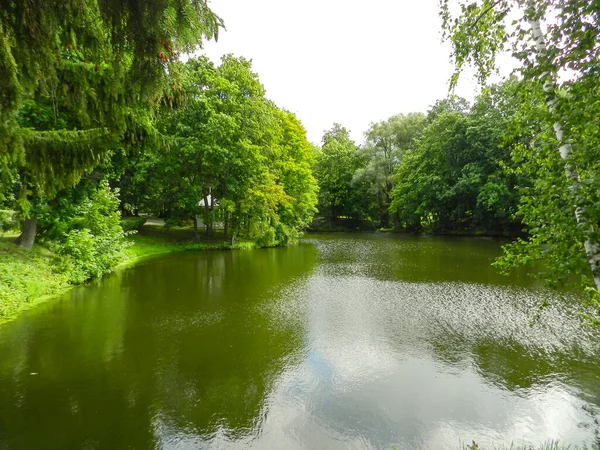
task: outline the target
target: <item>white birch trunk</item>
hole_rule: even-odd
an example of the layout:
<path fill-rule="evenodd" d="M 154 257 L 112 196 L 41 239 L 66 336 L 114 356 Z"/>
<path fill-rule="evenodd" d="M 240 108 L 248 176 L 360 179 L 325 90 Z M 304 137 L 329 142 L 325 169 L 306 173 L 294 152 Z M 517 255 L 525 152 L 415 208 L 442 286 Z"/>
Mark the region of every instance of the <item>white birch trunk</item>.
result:
<path fill-rule="evenodd" d="M 594 282 L 596 289 L 600 292 L 600 247 L 599 243 L 591 239 L 594 231 L 593 224 L 590 223 L 581 207 L 575 205 L 575 216 L 577 223 L 586 230 L 586 237 L 584 243 L 587 259 L 591 269 Z M 555 122 L 553 126 L 556 138 L 560 146 L 558 150 L 561 158 L 566 161 L 565 168 L 565 174 L 570 183 L 570 189 L 573 194 L 577 193 L 581 187 L 580 179 L 577 167 L 572 166 L 569 159 L 573 151 L 571 144 L 565 140 L 563 127 L 561 123 Z M 536 18 L 529 20 L 532 30 L 534 42 L 538 53 L 543 54 L 547 51 L 545 38 L 541 29 L 540 21 Z M 543 87 L 547 96 L 547 106 L 551 113 L 555 110 L 557 98 L 556 97 L 557 86 L 550 74 L 546 74 Z M 536 11 L 534 0 L 528 0 L 528 6 Z"/>

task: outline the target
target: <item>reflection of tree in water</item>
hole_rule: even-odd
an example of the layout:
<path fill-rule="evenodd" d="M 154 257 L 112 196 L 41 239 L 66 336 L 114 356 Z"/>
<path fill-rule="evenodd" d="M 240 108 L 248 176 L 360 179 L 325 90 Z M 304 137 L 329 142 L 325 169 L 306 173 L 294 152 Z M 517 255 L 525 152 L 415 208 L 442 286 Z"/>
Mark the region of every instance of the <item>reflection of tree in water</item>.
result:
<path fill-rule="evenodd" d="M 375 278 L 382 281 L 483 283 L 489 285 L 531 286 L 537 284 L 524 270 L 516 271 L 510 278 L 502 275 L 490 264 L 502 253 L 498 239 L 448 236 L 444 237 L 386 234 L 356 234 L 344 236 L 342 240 L 333 235 L 320 235 L 313 241 L 318 246 L 322 259 L 321 265 L 328 274 L 337 275 L 360 275 Z"/>
<path fill-rule="evenodd" d="M 166 439 L 177 439 L 177 433 L 200 435 L 201 440 L 222 429 L 233 439 L 242 436 L 260 421 L 261 407 L 287 356 L 300 345 L 301 331 L 296 322 L 270 324 L 269 303 L 281 287 L 312 269 L 316 256 L 312 246 L 284 249 L 173 255 L 105 279 L 100 283 L 74 292 L 72 301 L 16 322 L 0 331 L 0 349 L 3 359 L 0 369 L 0 448 L 154 448 Z"/>

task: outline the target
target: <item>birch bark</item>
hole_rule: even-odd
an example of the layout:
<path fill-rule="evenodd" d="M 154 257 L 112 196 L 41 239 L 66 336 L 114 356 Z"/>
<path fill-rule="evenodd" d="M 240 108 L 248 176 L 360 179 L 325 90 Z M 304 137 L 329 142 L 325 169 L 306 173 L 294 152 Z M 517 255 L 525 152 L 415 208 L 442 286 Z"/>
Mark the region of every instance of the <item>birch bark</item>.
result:
<path fill-rule="evenodd" d="M 586 236 L 584 244 L 587 259 L 591 269 L 594 282 L 596 289 L 600 292 L 600 244 L 591 238 L 594 234 L 594 226 L 587 218 L 584 210 L 576 204 L 576 194 L 580 191 L 581 187 L 580 177 L 576 166 L 572 165 L 570 158 L 573 152 L 572 145 L 565 139 L 563 126 L 560 122 L 556 121 L 553 125 L 556 138 L 560 146 L 558 150 L 561 158 L 565 161 L 565 174 L 570 184 L 570 189 L 575 205 L 575 217 L 577 222 L 585 231 Z M 542 31 L 540 21 L 535 14 L 528 20 L 530 24 L 536 49 L 539 54 L 544 54 L 548 51 L 546 41 Z M 551 113 L 556 110 L 557 94 L 557 85 L 550 73 L 546 73 L 543 87 L 547 97 L 547 107 Z M 527 4 L 530 9 L 535 12 L 536 10 L 535 0 L 528 0 Z"/>

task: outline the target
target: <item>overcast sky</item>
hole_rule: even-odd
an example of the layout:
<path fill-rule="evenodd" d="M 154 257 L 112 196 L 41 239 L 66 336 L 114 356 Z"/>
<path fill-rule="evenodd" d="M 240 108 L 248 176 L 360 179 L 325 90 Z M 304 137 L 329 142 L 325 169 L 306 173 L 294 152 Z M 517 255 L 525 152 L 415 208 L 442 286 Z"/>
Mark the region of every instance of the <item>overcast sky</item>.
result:
<path fill-rule="evenodd" d="M 394 114 L 415 111 L 426 112 L 435 101 L 446 96 L 452 68 L 449 58 L 450 46 L 441 42 L 441 21 L 438 15 L 438 0 L 293 0 L 210 0 L 211 8 L 224 19 L 227 31 L 221 33 L 218 42 L 205 43 L 205 53 L 217 63 L 223 54 L 231 53 L 253 60 L 253 70 L 258 73 L 270 99 L 279 106 L 295 113 L 306 127 L 310 142 L 320 143 L 323 132 L 337 122 L 349 129 L 357 143 L 361 143 L 370 122 L 383 120 Z M 463 78 L 456 93 L 472 100 L 478 88 L 472 78 Z"/>

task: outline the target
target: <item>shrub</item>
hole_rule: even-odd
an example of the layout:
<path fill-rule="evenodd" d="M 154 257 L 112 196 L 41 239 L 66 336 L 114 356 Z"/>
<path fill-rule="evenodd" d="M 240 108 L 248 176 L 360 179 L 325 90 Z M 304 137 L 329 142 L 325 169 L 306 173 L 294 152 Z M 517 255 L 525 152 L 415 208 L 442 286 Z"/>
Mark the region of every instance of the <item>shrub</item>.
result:
<path fill-rule="evenodd" d="M 268 227 L 266 231 L 256 240 L 257 244 L 261 247 L 273 247 L 277 245 L 275 229 L 272 227 Z"/>
<path fill-rule="evenodd" d="M 62 269 L 69 274 L 72 283 L 80 283 L 88 279 L 100 276 L 108 272 L 125 257 L 124 250 L 128 245 L 124 239 L 125 235 L 120 223 L 118 191 L 111 191 L 107 182 L 103 181 L 89 199 L 76 206 L 77 215 L 72 222 L 72 228 L 66 235 L 63 242 L 59 243 L 57 247 L 57 254 L 61 261 Z"/>
<path fill-rule="evenodd" d="M 0 210 L 0 233 L 5 233 L 17 229 L 17 224 L 16 215 L 14 211 L 10 210 Z"/>
<path fill-rule="evenodd" d="M 146 218 L 133 217 L 125 218 L 121 219 L 120 224 L 122 229 L 126 234 L 130 232 L 140 231 L 146 222 Z"/>
<path fill-rule="evenodd" d="M 174 227 L 180 227 L 184 225 L 184 221 L 185 220 L 180 217 L 173 216 L 171 217 L 167 217 L 165 220 L 165 226 L 164 224 L 165 229 L 170 229 Z"/>

